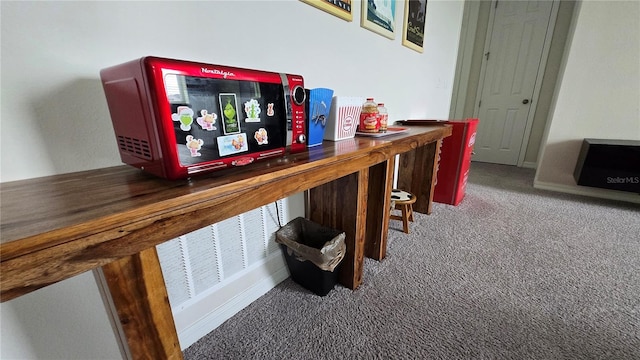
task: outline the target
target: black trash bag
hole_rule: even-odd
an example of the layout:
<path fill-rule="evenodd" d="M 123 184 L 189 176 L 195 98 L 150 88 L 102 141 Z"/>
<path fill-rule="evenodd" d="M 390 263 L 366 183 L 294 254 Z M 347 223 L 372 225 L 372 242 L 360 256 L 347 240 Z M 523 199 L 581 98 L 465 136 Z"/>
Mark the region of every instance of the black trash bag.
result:
<path fill-rule="evenodd" d="M 288 254 L 293 256 L 300 261 L 309 260 L 319 268 L 326 271 L 334 271 L 344 257 L 346 252 L 345 233 L 335 229 L 329 228 L 313 222 L 302 217 L 299 217 L 291 221 L 276 232 L 276 242 L 286 246 Z"/>
<path fill-rule="evenodd" d="M 334 288 L 338 280 L 338 267 L 346 252 L 345 233 L 334 229 L 328 228 L 300 217 L 293 220 L 276 232 L 276 242 L 280 244 L 284 252 L 284 256 L 292 278 L 297 283 L 320 296 L 325 296 Z"/>

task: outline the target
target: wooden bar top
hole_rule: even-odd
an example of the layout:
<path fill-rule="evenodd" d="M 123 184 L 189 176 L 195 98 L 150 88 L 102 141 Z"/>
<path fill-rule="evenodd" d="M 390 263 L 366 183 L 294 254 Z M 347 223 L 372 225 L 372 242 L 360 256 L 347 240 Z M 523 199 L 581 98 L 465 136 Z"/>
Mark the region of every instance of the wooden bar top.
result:
<path fill-rule="evenodd" d="M 229 169 L 184 180 L 170 181 L 146 174 L 127 165 L 11 182 L 1 183 L 0 219 L 0 300 L 4 302 L 37 289 L 139 252 L 184 234 L 299 192 L 306 190 L 384 161 L 390 157 L 451 135 L 451 128 L 445 125 L 410 126 L 407 132 L 378 138 L 357 137 L 336 142 L 324 141 L 322 145 L 276 159 L 261 161 L 242 167 Z"/>

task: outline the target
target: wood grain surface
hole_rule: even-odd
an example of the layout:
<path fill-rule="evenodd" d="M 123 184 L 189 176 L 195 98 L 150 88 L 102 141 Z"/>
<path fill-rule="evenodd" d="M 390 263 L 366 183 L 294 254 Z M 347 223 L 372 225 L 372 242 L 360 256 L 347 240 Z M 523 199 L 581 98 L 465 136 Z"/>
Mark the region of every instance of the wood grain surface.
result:
<path fill-rule="evenodd" d="M 416 203 L 413 205 L 413 209 L 418 212 L 426 214 L 431 214 L 432 210 L 432 201 L 437 171 L 437 161 L 442 141 L 438 141 L 426 144 L 411 151 L 401 153 L 398 168 L 398 188 L 411 193 L 417 197 Z"/>
<path fill-rule="evenodd" d="M 369 182 L 367 200 L 367 220 L 365 244 L 365 255 L 370 258 L 381 260 L 385 257 L 386 251 L 387 238 L 391 198 L 390 198 L 393 182 L 394 167 L 395 161 L 394 157 L 390 157 L 387 161 L 373 166 L 369 168 Z"/>
<path fill-rule="evenodd" d="M 346 232 L 347 252 L 340 271 L 340 281 L 353 290 L 362 282 L 364 255 L 381 260 L 385 255 L 389 200 L 393 170 L 393 158 L 396 154 L 408 153 L 401 162 L 401 177 L 409 190 L 418 192 L 429 209 L 434 184 L 438 149 L 442 138 L 451 135 L 450 126 L 416 126 L 403 133 L 381 138 L 356 138 L 335 142 L 325 141 L 323 145 L 280 158 L 183 180 L 171 181 L 147 175 L 132 167 L 122 166 L 6 183 L 1 183 L 0 224 L 0 301 L 6 301 L 89 270 L 102 267 L 133 359 L 182 359 L 155 246 L 179 236 L 305 190 L 309 190 L 309 219 Z"/>
<path fill-rule="evenodd" d="M 450 134 L 451 128 L 444 126 L 410 128 L 408 132 L 383 139 L 356 138 L 335 142 L 326 142 L 322 145 L 297 154 L 289 154 L 285 157 L 184 180 L 170 181 L 148 175 L 128 166 L 124 166 L 4 183 L 1 188 L 0 300 L 5 301 L 138 252 L 194 230 L 239 214 L 301 191 L 306 190 L 380 163 L 399 153 L 419 148 Z"/>
<path fill-rule="evenodd" d="M 313 188 L 309 190 L 310 206 L 309 220 L 328 227 L 345 231 L 346 253 L 339 270 L 339 282 L 350 289 L 358 288 L 362 280 L 362 272 L 364 260 L 364 248 L 366 224 L 366 201 L 368 181 L 368 168 L 359 171 L 340 178 L 334 181 Z"/>
<path fill-rule="evenodd" d="M 156 249 L 152 247 L 134 255 L 116 260 L 102 267 L 103 273 L 107 283 L 111 297 L 117 311 L 130 353 L 135 355 L 134 359 L 182 359 L 182 354 L 164 282 Z"/>

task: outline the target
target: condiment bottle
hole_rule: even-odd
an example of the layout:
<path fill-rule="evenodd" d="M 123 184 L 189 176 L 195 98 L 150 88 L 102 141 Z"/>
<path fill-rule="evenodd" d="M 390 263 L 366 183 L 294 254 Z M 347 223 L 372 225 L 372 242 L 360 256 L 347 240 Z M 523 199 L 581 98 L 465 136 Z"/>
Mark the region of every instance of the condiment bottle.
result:
<path fill-rule="evenodd" d="M 379 114 L 378 110 L 377 103 L 375 103 L 373 98 L 367 98 L 365 103 L 363 104 L 360 116 L 359 127 L 359 131 L 369 133 L 375 133 L 379 132 L 380 125 L 378 115 Z"/>
<path fill-rule="evenodd" d="M 380 123 L 379 131 L 382 132 L 387 132 L 388 116 L 387 110 L 383 103 L 379 103 L 377 104 L 379 115 L 379 125 Z"/>

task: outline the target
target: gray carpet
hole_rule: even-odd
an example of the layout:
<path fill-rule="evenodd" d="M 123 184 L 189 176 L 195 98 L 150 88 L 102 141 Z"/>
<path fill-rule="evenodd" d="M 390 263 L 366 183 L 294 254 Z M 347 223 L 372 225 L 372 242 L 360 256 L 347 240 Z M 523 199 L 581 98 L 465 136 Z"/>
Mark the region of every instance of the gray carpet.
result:
<path fill-rule="evenodd" d="M 466 197 L 458 207 L 435 203 L 432 216 L 417 214 L 409 236 L 401 232 L 401 221 L 391 220 L 387 256 L 382 262 L 366 259 L 363 284 L 354 292 L 339 285 L 325 297 L 319 297 L 288 279 L 183 352 L 186 360 L 195 359 L 640 359 L 640 205 L 561 194 L 532 189 L 534 170 L 473 162 Z"/>

